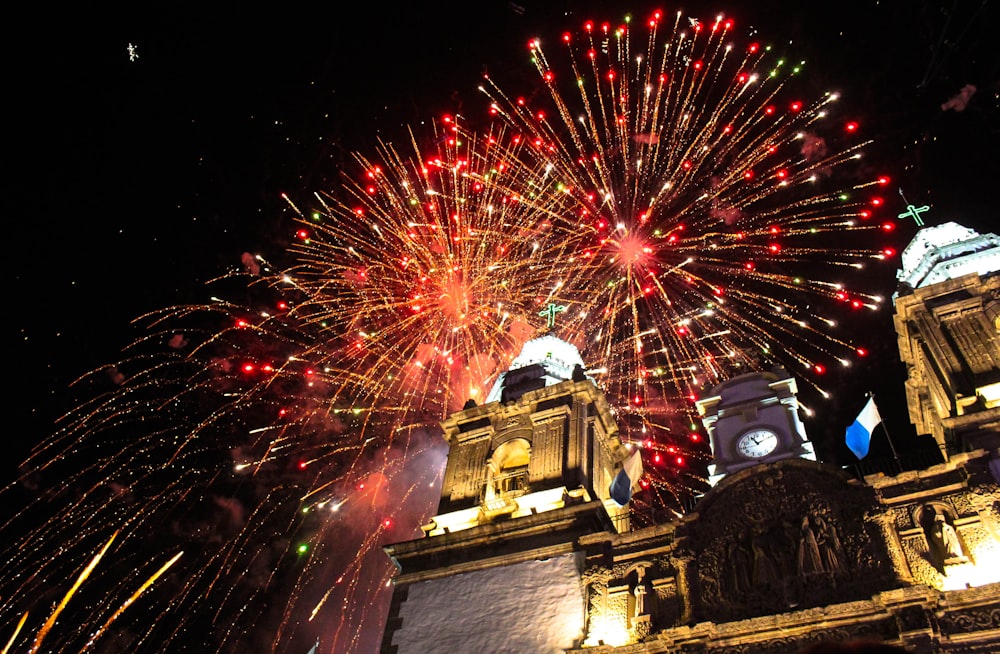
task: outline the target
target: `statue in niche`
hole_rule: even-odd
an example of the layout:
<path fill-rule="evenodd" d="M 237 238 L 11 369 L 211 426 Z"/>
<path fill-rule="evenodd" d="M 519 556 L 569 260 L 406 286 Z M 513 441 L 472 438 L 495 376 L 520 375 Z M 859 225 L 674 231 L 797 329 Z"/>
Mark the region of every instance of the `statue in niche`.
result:
<path fill-rule="evenodd" d="M 817 539 L 808 515 L 803 518 L 801 525 L 801 531 L 798 552 L 797 571 L 800 576 L 814 574 L 823 572 L 823 564 Z"/>
<path fill-rule="evenodd" d="M 941 548 L 947 558 L 959 558 L 963 557 L 962 549 L 955 529 L 947 520 L 946 516 L 941 511 L 936 511 L 933 518 L 932 535 L 937 543 Z"/>
<path fill-rule="evenodd" d="M 641 567 L 636 570 L 637 578 L 633 593 L 635 598 L 634 617 L 637 618 L 648 613 L 647 598 L 648 590 L 645 575 L 646 569 Z"/>
<path fill-rule="evenodd" d="M 964 554 L 956 531 L 945 512 L 939 507 L 932 504 L 926 504 L 923 508 L 923 513 L 921 520 L 927 534 L 932 549 L 937 551 L 942 563 L 953 563 L 964 562 L 968 560 Z"/>

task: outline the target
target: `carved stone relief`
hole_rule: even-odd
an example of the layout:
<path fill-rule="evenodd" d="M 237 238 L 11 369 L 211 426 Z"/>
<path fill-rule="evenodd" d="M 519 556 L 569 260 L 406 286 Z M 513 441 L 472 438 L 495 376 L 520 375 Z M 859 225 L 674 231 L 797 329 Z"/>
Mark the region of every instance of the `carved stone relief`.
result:
<path fill-rule="evenodd" d="M 819 629 L 796 635 L 773 639 L 762 642 L 752 642 L 720 647 L 709 647 L 704 650 L 705 654 L 794 654 L 811 645 L 823 642 L 841 642 L 853 640 L 890 640 L 897 634 L 893 620 L 881 620 L 883 621 L 860 623 L 833 629 Z"/>
<path fill-rule="evenodd" d="M 695 567 L 695 620 L 727 621 L 827 604 L 833 599 L 844 600 L 869 598 L 873 591 L 893 587 L 896 583 L 890 559 L 879 530 L 869 517 L 877 513 L 877 502 L 870 489 L 849 485 L 843 477 L 811 463 L 792 460 L 768 469 L 730 478 L 716 489 L 717 495 L 700 507 L 698 523 L 692 524 L 683 547 L 692 553 Z"/>
<path fill-rule="evenodd" d="M 604 633 L 628 633 L 630 642 L 640 642 L 658 629 L 676 625 L 680 612 L 680 602 L 676 578 L 666 557 L 654 557 L 646 560 L 615 563 L 611 568 L 599 565 L 588 567 L 580 578 L 588 595 L 587 633 L 584 643 L 588 646 L 596 645 Z"/>
<path fill-rule="evenodd" d="M 962 633 L 971 633 L 991 629 L 1000 629 L 1000 604 L 987 607 L 978 607 L 971 609 L 949 612 L 939 617 L 938 622 L 943 633 L 949 634 Z"/>
<path fill-rule="evenodd" d="M 581 576 L 581 582 L 586 590 L 587 604 L 587 609 L 584 645 L 594 646 L 600 643 L 600 635 L 607 631 L 609 619 L 608 584 L 611 577 L 611 571 L 606 566 L 589 566 Z"/>

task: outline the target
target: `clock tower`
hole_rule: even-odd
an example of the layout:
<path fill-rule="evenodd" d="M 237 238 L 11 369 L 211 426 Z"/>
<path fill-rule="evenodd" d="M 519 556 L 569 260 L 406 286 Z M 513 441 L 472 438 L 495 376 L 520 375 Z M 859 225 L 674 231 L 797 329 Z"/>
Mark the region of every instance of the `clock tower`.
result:
<path fill-rule="evenodd" d="M 798 415 L 797 387 L 794 379 L 782 367 L 768 373 L 751 373 L 733 378 L 712 389 L 708 396 L 697 402 L 697 408 L 708 433 L 713 454 L 713 462 L 709 467 L 709 481 L 713 486 L 726 475 L 757 464 L 792 458 L 816 459 L 813 445 L 807 438 L 804 427 Z"/>

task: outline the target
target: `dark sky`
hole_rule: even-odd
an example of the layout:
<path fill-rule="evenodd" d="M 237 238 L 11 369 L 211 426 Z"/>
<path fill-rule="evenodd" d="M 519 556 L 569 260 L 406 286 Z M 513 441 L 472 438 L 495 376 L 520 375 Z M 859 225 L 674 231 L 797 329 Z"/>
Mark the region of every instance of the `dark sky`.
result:
<path fill-rule="evenodd" d="M 236 264 L 244 250 L 279 256 L 293 229 L 280 193 L 300 198 L 334 185 L 353 150 L 372 152 L 376 137 L 403 138 L 406 128 L 448 111 L 483 117 L 485 104 L 475 87 L 483 71 L 528 85 L 536 78 L 525 49 L 530 36 L 554 38 L 588 18 L 618 20 L 627 12 L 643 17 L 656 7 L 672 13 L 678 5 L 557 0 L 482 0 L 475 2 L 356 3 L 346 10 L 331 2 L 323 11 L 288 5 L 137 3 L 109 9 L 47 7 L 8 29 L 16 33 L 5 43 L 7 138 L 4 190 L 13 294 L 6 305 L 15 355 L 11 368 L 9 466 L 51 431 L 52 420 L 75 402 L 67 382 L 97 365 L 113 360 L 131 336 L 129 321 L 147 310 L 204 298 L 203 282 Z M 996 45 L 997 6 L 988 0 L 896 0 L 843 3 L 688 2 L 683 10 L 710 19 L 719 11 L 736 20 L 739 34 L 756 29 L 758 38 L 779 44 L 807 60 L 818 91 L 839 89 L 874 145 L 867 156 L 918 204 L 932 204 L 931 221 L 956 220 L 982 231 L 996 231 L 997 146 L 1000 135 L 1000 55 Z M 883 311 L 867 376 L 880 380 L 900 378 L 889 305 Z M 859 388 L 831 400 L 824 423 L 808 426 L 827 437 L 843 430 L 864 401 Z M 913 435 L 902 408 L 902 387 L 886 387 L 883 410 L 898 440 Z M 968 83 L 978 88 L 964 112 L 942 111 L 941 105 Z M 909 223 L 896 231 L 900 251 L 915 230 Z M 873 282 L 891 294 L 893 278 Z M 127 44 L 136 44 L 139 58 L 130 62 Z"/>
<path fill-rule="evenodd" d="M 67 9 L 41 25 L 31 23 L 9 53 L 10 164 L 6 179 L 14 294 L 9 303 L 16 343 L 14 415 L 25 426 L 17 450 L 46 434 L 52 418 L 71 404 L 65 383 L 92 367 L 112 359 L 129 337 L 128 322 L 143 311 L 201 297 L 201 283 L 236 262 L 241 252 L 280 253 L 291 231 L 279 193 L 301 197 L 334 185 L 351 150 L 371 151 L 376 137 L 401 138 L 404 128 L 450 110 L 481 117 L 483 104 L 475 88 L 484 70 L 527 83 L 533 76 L 524 44 L 534 35 L 552 36 L 594 15 L 616 21 L 627 12 L 642 17 L 662 5 L 523 0 L 519 3 L 498 1 L 358 5 L 320 10 L 232 5 L 209 9 L 161 2 L 106 10 Z M 707 19 L 722 11 L 746 29 L 805 58 L 818 89 L 839 88 L 875 144 L 868 157 L 901 184 L 912 202 L 932 204 L 934 220 L 953 219 L 991 230 L 991 183 L 996 177 L 998 54 L 987 33 L 995 2 L 899 1 L 818 4 L 789 11 L 782 2 L 700 4 Z M 943 112 L 939 106 L 968 83 L 978 88 L 966 112 Z M 901 249 L 913 232 L 905 227 L 897 232 Z M 895 350 L 889 328 L 881 337 L 890 354 Z M 139 59 L 131 63 L 126 47 L 136 43 Z M 852 412 L 861 399 L 851 397 L 842 411 Z M 880 280 L 890 292 L 894 281 Z"/>

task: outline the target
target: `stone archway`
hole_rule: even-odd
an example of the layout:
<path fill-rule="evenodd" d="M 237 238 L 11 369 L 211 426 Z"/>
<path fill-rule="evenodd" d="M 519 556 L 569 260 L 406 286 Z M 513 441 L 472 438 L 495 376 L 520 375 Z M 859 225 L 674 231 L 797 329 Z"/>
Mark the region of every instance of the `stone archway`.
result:
<path fill-rule="evenodd" d="M 506 441 L 495 449 L 487 462 L 488 480 L 486 487 L 486 502 L 495 499 L 516 496 L 527 492 L 528 470 L 531 454 L 531 443 L 525 438 L 517 437 Z"/>

